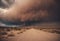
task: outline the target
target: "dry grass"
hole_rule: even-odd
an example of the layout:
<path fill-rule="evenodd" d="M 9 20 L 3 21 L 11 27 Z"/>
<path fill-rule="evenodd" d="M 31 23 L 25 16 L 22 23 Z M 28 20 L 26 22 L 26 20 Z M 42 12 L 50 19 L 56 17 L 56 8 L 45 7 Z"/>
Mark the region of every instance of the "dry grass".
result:
<path fill-rule="evenodd" d="M 53 33 L 60 34 L 60 28 L 52 28 L 55 26 L 47 26 L 49 27 L 45 26 L 37 26 L 33 25 L 35 26 L 31 25 L 33 26 L 29 26 L 17 27 L 9 27 L 11 28 L 7 27 L 3 28 L 4 27 L 0 27 L 0 40 L 6 39 L 10 37 L 16 37 L 14 36 L 22 33 L 26 31 L 27 30 L 32 29 L 30 28 L 36 29 L 41 31 L 41 30 L 45 32 Z M 51 27 L 51 28 L 50 29 L 50 27 Z"/>

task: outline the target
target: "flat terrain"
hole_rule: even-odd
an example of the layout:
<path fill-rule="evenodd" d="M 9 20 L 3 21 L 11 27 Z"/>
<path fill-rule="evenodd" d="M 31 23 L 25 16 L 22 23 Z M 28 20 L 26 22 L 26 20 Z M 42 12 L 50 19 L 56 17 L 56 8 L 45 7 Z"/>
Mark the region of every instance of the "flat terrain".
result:
<path fill-rule="evenodd" d="M 0 41 L 60 41 L 60 25 L 55 23 L 53 24 L 49 24 L 51 23 L 47 24 L 40 24 L 28 26 L 14 27 L 0 27 Z"/>
<path fill-rule="evenodd" d="M 51 33 L 46 32 L 37 30 L 32 28 L 33 29 L 30 29 L 23 33 L 19 34 L 14 37 L 10 38 L 12 37 L 8 38 L 8 41 L 60 41 L 59 37 L 60 39 L 60 35 L 59 34 Z"/>

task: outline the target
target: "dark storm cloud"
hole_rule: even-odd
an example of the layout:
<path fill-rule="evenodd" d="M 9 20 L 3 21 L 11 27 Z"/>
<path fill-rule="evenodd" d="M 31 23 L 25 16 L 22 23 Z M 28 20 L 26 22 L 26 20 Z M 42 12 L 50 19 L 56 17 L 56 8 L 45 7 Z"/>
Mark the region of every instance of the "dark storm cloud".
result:
<path fill-rule="evenodd" d="M 2 0 L 0 0 L 0 7 L 6 7 L 5 3 L 4 5 L 2 1 Z"/>
<path fill-rule="evenodd" d="M 10 4 L 11 6 L 14 2 L 14 0 L 0 0 L 0 7 L 2 8 L 6 8 L 10 7 Z"/>
<path fill-rule="evenodd" d="M 10 23 L 11 22 L 15 24 L 15 21 L 17 23 L 31 21 L 58 21 L 59 19 L 60 14 L 59 11 L 60 9 L 58 8 L 60 8 L 58 4 L 59 4 L 60 1 L 58 0 L 15 0 L 15 2 L 6 12 L 2 13 L 2 16 L 0 13 L 0 19 L 4 21 L 5 22 L 9 22 Z M 59 10 L 58 11 L 58 9 L 59 9 Z"/>

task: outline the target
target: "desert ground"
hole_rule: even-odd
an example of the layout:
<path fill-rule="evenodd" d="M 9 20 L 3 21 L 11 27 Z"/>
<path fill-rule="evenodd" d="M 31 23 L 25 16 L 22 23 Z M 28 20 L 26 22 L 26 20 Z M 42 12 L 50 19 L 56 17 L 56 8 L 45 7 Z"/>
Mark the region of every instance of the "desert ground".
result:
<path fill-rule="evenodd" d="M 42 24 L 44 25 L 41 24 L 39 25 L 32 25 L 28 26 L 14 27 L 0 27 L 0 41 L 60 41 L 60 25 L 55 25 L 49 24 L 51 25 L 44 24 L 46 25 Z"/>

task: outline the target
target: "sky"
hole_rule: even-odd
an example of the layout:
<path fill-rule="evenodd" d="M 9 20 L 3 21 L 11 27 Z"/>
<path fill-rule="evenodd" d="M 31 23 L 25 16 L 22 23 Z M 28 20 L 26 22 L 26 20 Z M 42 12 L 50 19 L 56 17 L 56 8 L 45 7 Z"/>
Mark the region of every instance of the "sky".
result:
<path fill-rule="evenodd" d="M 14 25 L 18 25 L 26 23 L 28 24 L 33 23 L 46 22 L 56 22 L 60 21 L 60 0 L 0 0 L 0 24 L 3 23 L 1 24 Z"/>

